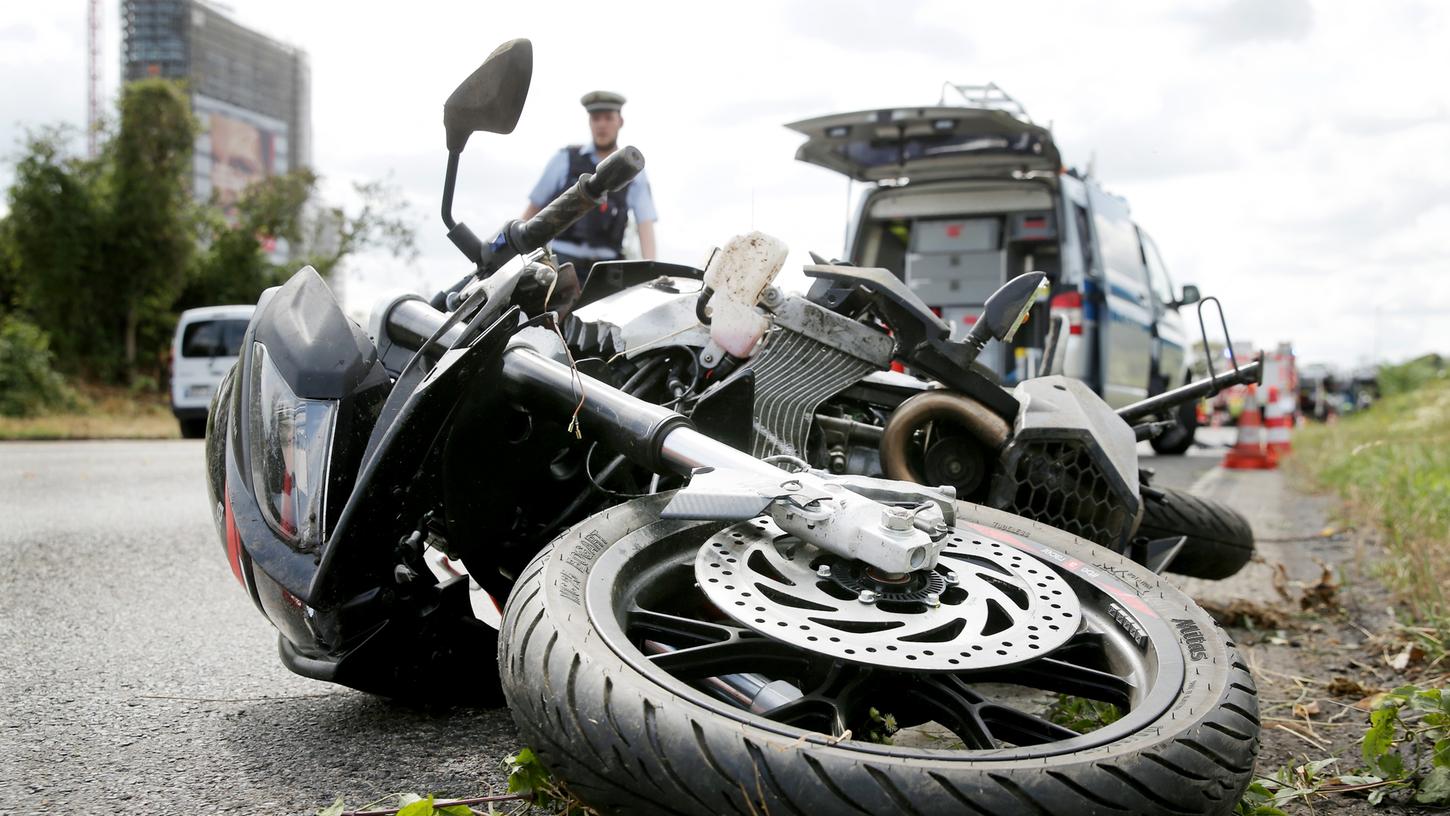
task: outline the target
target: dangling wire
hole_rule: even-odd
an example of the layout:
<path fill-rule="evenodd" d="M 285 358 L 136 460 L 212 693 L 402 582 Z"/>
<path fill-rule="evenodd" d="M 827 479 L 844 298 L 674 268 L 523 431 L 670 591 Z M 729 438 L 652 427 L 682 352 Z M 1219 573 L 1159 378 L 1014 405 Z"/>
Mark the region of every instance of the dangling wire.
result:
<path fill-rule="evenodd" d="M 621 357 L 630 354 L 641 352 L 691 330 L 698 328 L 698 324 L 687 326 L 662 336 L 617 353 L 608 359 L 607 364 L 611 365 Z"/>
<path fill-rule="evenodd" d="M 564 349 L 578 395 L 578 402 L 571 416 L 567 429 L 575 435 L 576 439 L 582 440 L 582 432 L 579 422 L 579 417 L 585 403 L 585 398 L 582 377 L 578 369 L 577 364 L 559 326 L 557 313 L 552 311 L 547 313 L 550 317 L 550 324 Z"/>
<path fill-rule="evenodd" d="M 647 493 L 634 494 L 619 492 L 603 486 L 593 473 L 591 465 L 593 453 L 599 444 L 596 440 L 589 448 L 584 459 L 584 469 L 586 477 L 592 486 L 599 491 L 614 498 L 625 499 L 639 498 L 651 494 Z M 610 462 L 601 474 L 601 478 L 609 478 L 613 473 L 615 462 Z M 616 462 L 625 458 L 621 455 L 616 457 Z"/>

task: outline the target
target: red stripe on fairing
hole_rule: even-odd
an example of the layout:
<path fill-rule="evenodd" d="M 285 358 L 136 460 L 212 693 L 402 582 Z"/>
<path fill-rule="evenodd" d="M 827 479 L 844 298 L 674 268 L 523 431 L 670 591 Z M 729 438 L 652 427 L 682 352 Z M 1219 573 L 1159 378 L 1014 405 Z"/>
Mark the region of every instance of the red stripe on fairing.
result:
<path fill-rule="evenodd" d="M 224 488 L 225 497 L 224 514 L 226 533 L 226 546 L 228 559 L 234 575 L 240 584 L 245 588 L 246 584 L 243 576 L 240 558 L 242 545 L 239 532 L 234 519 L 230 498 L 230 492 Z"/>

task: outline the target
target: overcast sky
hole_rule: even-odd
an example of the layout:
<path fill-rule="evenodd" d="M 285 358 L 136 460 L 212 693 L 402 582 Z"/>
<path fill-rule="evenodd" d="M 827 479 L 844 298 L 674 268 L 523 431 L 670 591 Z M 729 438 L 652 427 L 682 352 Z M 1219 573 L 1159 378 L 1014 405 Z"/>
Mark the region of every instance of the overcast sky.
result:
<path fill-rule="evenodd" d="M 315 165 L 333 198 L 344 199 L 351 181 L 393 177 L 413 202 L 423 254 L 411 266 L 377 257 L 355 263 L 348 298 L 366 300 L 388 286 L 431 289 L 468 271 L 438 222 L 437 205 L 445 157 L 440 104 L 497 43 L 516 36 L 533 39 L 536 66 L 529 103 L 514 135 L 475 135 L 464 154 L 456 214 L 482 235 L 517 213 L 551 152 L 589 138 L 578 96 L 599 87 L 628 95 L 622 139 L 645 152 L 659 216 L 661 259 L 699 264 L 711 247 L 754 227 L 786 240 L 798 261 L 807 249 L 839 255 L 849 206 L 844 178 L 792 159 L 800 138 L 782 123 L 844 110 L 934 103 L 944 82 L 997 82 L 1024 103 L 1036 121 L 1052 124 L 1067 164 L 1092 167 L 1106 188 L 1128 198 L 1137 221 L 1156 238 L 1174 278 L 1223 299 L 1235 337 L 1266 345 L 1292 339 L 1302 359 L 1349 363 L 1450 349 L 1450 5 L 1439 3 L 1322 3 L 1305 0 L 1247 0 L 1186 4 L 1099 2 L 660 3 L 656 4 L 234 0 L 233 17 L 311 53 Z M 85 121 L 85 0 L 48 3 L 5 2 L 0 12 L 0 142 L 9 156 L 25 125 Z M 119 1 L 104 0 L 104 88 L 113 99 L 119 75 Z"/>

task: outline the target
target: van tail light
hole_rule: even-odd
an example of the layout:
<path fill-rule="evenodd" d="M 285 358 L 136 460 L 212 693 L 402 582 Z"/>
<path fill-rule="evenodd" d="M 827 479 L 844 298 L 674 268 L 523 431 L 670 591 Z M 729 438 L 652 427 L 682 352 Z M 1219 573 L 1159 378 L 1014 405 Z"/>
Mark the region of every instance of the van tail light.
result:
<path fill-rule="evenodd" d="M 1080 291 L 1068 291 L 1055 296 L 1050 300 L 1050 313 L 1054 315 L 1063 314 L 1068 317 L 1070 335 L 1081 335 L 1083 331 L 1083 299 Z"/>

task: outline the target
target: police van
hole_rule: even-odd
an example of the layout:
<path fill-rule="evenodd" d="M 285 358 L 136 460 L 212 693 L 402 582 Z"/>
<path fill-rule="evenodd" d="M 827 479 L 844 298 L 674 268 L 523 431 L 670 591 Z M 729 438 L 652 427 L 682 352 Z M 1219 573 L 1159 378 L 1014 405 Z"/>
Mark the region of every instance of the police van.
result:
<path fill-rule="evenodd" d="M 1094 179 L 1064 168 L 1050 130 L 1034 123 L 1020 104 L 994 86 L 947 86 L 964 104 L 862 111 L 814 118 L 787 125 L 807 137 L 795 157 L 869 184 L 848 230 L 847 257 L 855 265 L 886 268 L 899 277 L 963 337 L 988 296 L 1009 278 L 1034 270 L 1048 273 L 1051 292 L 1035 305 L 1029 322 L 1009 346 L 993 342 L 979 359 L 1009 384 L 1044 373 L 1062 373 L 1085 381 L 1112 406 L 1122 406 L 1188 381 L 1189 338 L 1178 308 L 1198 301 L 1196 286 L 1176 288 L 1152 238 L 1133 220 L 1126 201 L 1105 191 Z M 1180 419 L 1180 427 L 1153 441 L 1160 453 L 1180 453 L 1191 446 L 1194 420 L 1191 408 Z"/>

